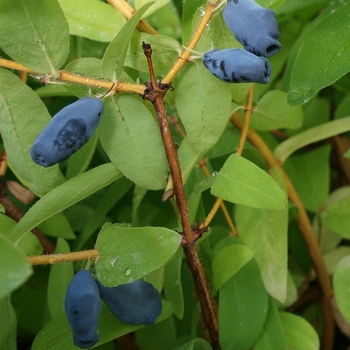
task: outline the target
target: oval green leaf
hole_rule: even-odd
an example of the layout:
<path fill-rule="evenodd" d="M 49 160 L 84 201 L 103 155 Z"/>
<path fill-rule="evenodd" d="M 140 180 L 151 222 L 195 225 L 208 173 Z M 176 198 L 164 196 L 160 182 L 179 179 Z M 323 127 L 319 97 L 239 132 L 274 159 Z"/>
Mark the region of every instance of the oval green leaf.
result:
<path fill-rule="evenodd" d="M 350 71 L 350 66 L 348 58 L 350 54 L 350 43 L 349 39 L 350 33 L 349 19 L 350 7 L 350 2 L 344 1 L 334 1 L 317 17 L 305 31 L 299 42 L 294 63 L 288 95 L 288 102 L 292 105 L 299 105 L 308 101 L 321 89 L 333 83 L 345 74 Z"/>
<path fill-rule="evenodd" d="M 40 197 L 63 182 L 64 178 L 57 164 L 49 168 L 44 168 L 34 163 L 29 153 L 29 150 L 38 135 L 50 121 L 51 117 L 44 104 L 32 89 L 25 84 L 16 76 L 7 70 L 0 68 L 0 131 L 7 155 L 7 158 L 10 166 L 19 179 L 36 194 Z"/>
<path fill-rule="evenodd" d="M 129 227 L 114 225 L 106 225 L 102 229 L 96 242 L 96 247 L 99 252 L 99 258 L 96 263 L 96 274 L 101 283 L 109 287 L 132 282 L 159 268 L 167 262 L 176 252 L 181 242 L 181 235 L 174 231 L 160 227 Z"/>
<path fill-rule="evenodd" d="M 41 0 L 39 5 L 37 0 L 20 0 L 16 1 L 8 0 L 2 0 L 0 3 L 0 46 L 12 59 L 37 72 L 56 74 L 56 70 L 62 66 L 68 57 L 70 43 L 69 42 L 69 30 L 67 22 L 57 0 Z"/>
<path fill-rule="evenodd" d="M 93 169 L 85 173 L 79 175 L 69 180 L 60 186 L 51 191 L 32 206 L 11 233 L 11 239 L 18 244 L 26 235 L 26 233 L 47 219 L 87 197 L 120 178 L 122 175 L 120 171 L 111 163 L 107 163 Z"/>
<path fill-rule="evenodd" d="M 13 242 L 4 237 L 5 236 L 0 235 L 0 278 L 1 282 L 0 287 L 0 299 L 11 293 L 14 290 L 26 281 L 28 277 L 32 274 L 32 268 L 25 255 L 19 248 L 15 246 Z"/>
<path fill-rule="evenodd" d="M 335 297 L 336 301 L 341 312 L 345 319 L 350 323 L 350 300 L 349 296 L 350 282 L 350 256 L 346 256 L 341 260 L 336 269 L 334 274 L 333 281 Z"/>
<path fill-rule="evenodd" d="M 140 98 L 127 94 L 121 94 L 114 98 L 106 99 L 104 116 L 99 127 L 99 134 L 102 146 L 111 160 L 123 173 L 128 178 L 141 187 L 153 190 L 158 190 L 164 188 L 168 169 L 165 153 L 158 125 L 152 114 L 141 100 Z"/>
<path fill-rule="evenodd" d="M 113 6 L 102 1 L 90 0 L 77 1 L 65 0 L 59 0 L 60 5 L 68 22 L 70 34 L 88 38 L 96 41 L 109 42 L 113 40 L 116 35 L 125 23 L 126 22 L 124 16 L 116 9 Z"/>
<path fill-rule="evenodd" d="M 303 318 L 299 316 L 290 313 L 284 312 L 280 312 L 279 314 L 282 324 L 288 348 L 298 350 L 320 350 L 320 342 L 317 333 L 313 327 Z"/>
<path fill-rule="evenodd" d="M 260 168 L 253 163 L 242 157 L 233 153 L 226 161 L 224 165 L 218 174 L 211 189 L 211 193 L 216 196 L 233 203 L 264 209 L 284 209 L 287 205 L 287 199 L 286 195 L 273 178 Z"/>

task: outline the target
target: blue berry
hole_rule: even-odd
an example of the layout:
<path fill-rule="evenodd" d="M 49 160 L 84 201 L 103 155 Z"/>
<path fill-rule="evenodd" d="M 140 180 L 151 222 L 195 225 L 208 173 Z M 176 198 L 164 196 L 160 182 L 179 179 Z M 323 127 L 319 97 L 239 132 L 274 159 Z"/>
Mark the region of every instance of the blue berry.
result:
<path fill-rule="evenodd" d="M 206 53 L 202 56 L 202 60 L 207 69 L 218 78 L 226 82 L 235 83 L 246 83 L 253 82 L 265 84 L 269 82 L 271 71 L 271 66 L 266 58 L 256 56 L 250 52 L 240 49 L 234 48 L 236 49 L 214 50 Z"/>
<path fill-rule="evenodd" d="M 74 344 L 79 347 L 85 349 L 92 347 L 100 340 L 97 331 L 97 327 L 102 305 L 100 297 L 99 289 L 89 270 L 80 270 L 73 278 L 67 290 L 65 300 L 65 310 L 68 321 L 72 330 Z"/>
<path fill-rule="evenodd" d="M 31 156 L 34 162 L 44 167 L 48 167 L 65 160 L 87 143 L 95 131 L 100 121 L 103 114 L 104 108 L 103 102 L 97 98 L 84 97 L 64 108 L 56 114 L 42 132 L 38 136 L 30 150 Z"/>
<path fill-rule="evenodd" d="M 264 8 L 259 5 L 253 0 L 229 0 L 223 11 L 223 16 L 226 23 L 236 38 L 244 47 L 248 51 L 258 56 L 269 57 L 277 53 L 281 47 L 281 45 L 278 40 L 280 35 L 274 12 L 270 9 Z"/>
<path fill-rule="evenodd" d="M 104 301 L 112 313 L 122 322 L 133 325 L 138 325 L 140 324 L 149 325 L 153 324 L 161 313 L 162 309 L 161 297 L 157 289 L 150 283 L 138 280 L 128 284 L 124 284 L 114 287 L 109 288 L 104 286 L 97 280 L 98 287 L 99 287 L 102 300 Z"/>

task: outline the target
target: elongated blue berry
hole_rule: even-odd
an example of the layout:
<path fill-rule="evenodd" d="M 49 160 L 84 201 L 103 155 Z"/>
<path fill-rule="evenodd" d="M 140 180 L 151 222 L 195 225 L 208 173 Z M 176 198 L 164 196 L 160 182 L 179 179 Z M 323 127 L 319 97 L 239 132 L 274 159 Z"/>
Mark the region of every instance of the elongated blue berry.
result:
<path fill-rule="evenodd" d="M 214 50 L 206 53 L 201 57 L 204 64 L 209 71 L 218 78 L 226 82 L 235 83 L 246 83 L 253 82 L 265 84 L 269 82 L 271 71 L 271 66 L 266 58 L 256 56 L 249 52 L 242 49 L 227 49 L 223 50 Z"/>
<path fill-rule="evenodd" d="M 38 136 L 30 150 L 31 157 L 35 163 L 45 167 L 49 167 L 66 159 L 88 142 L 98 126 L 104 111 L 104 106 L 102 101 L 96 98 L 84 97 L 64 108 L 56 114 L 42 132 Z"/>
<path fill-rule="evenodd" d="M 74 344 L 79 347 L 85 349 L 92 347 L 99 341 L 99 337 L 97 331 L 98 322 L 102 306 L 100 296 L 99 289 L 89 270 L 81 270 L 73 278 L 67 290 L 65 300 L 65 310 L 68 321 L 72 330 Z"/>
<path fill-rule="evenodd" d="M 98 287 L 99 287 L 102 300 L 104 301 L 112 313 L 120 320 L 125 323 L 133 325 L 138 325 L 140 324 L 149 325 L 153 324 L 161 313 L 162 309 L 161 297 L 157 289 L 150 283 L 138 280 L 128 284 L 124 284 L 114 287 L 109 288 L 104 286 L 97 280 Z"/>
<path fill-rule="evenodd" d="M 244 47 L 248 51 L 258 56 L 270 57 L 278 52 L 282 45 L 278 41 L 280 34 L 274 12 L 270 9 L 264 8 L 259 5 L 253 0 L 229 0 L 223 11 L 223 16 L 226 23 L 236 38 Z"/>

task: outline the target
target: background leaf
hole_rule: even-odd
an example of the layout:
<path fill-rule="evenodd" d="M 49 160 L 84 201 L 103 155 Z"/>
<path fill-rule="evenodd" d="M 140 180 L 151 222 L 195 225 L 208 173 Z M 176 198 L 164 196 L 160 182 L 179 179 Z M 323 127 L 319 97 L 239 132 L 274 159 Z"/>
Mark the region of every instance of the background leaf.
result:
<path fill-rule="evenodd" d="M 125 18 L 119 11 L 109 4 L 101 1 L 91 0 L 59 0 L 60 5 L 68 22 L 70 34 L 85 37 L 95 41 L 109 42 L 113 40 L 113 39 L 125 23 Z"/>
<path fill-rule="evenodd" d="M 69 51 L 69 32 L 66 20 L 57 0 L 41 0 L 39 6 L 37 0 L 20 0 L 16 1 L 8 0 L 2 0 L 0 3 L 0 46 L 12 59 L 37 72 L 56 74 L 56 70 L 62 66 L 67 58 Z"/>
<path fill-rule="evenodd" d="M 301 106 L 290 107 L 287 102 L 287 94 L 279 90 L 274 90 L 266 93 L 259 101 L 252 113 L 250 124 L 251 129 L 264 131 L 283 128 L 290 128 L 294 129 L 299 128 L 302 124 L 303 118 L 303 114 Z"/>
<path fill-rule="evenodd" d="M 108 47 L 104 55 L 103 59 L 102 68 L 104 76 L 115 81 L 119 78 L 123 69 L 127 49 L 131 36 L 139 21 L 142 17 L 145 12 L 152 4 L 152 1 L 138 10 L 126 23 Z"/>
<path fill-rule="evenodd" d="M 333 83 L 350 70 L 350 66 L 347 59 L 350 53 L 350 29 L 348 25 L 348 16 L 350 9 L 350 3 L 338 0 L 331 3 L 311 24 L 304 33 L 299 42 L 293 67 L 288 95 L 288 102 L 292 105 L 299 105 L 304 103 L 311 99 L 319 90 Z"/>
<path fill-rule="evenodd" d="M 0 130 L 2 138 L 7 154 L 8 161 L 12 169 L 27 187 L 40 197 L 63 182 L 64 178 L 59 169 L 58 164 L 48 168 L 44 168 L 34 163 L 29 153 L 30 148 L 41 131 L 49 122 L 51 118 L 45 106 L 37 95 L 15 75 L 4 69 L 0 69 Z"/>
<path fill-rule="evenodd" d="M 207 152 L 219 139 L 229 119 L 231 110 L 231 95 L 229 85 L 222 82 L 213 76 L 204 66 L 201 61 L 186 66 L 176 82 L 175 97 L 175 101 L 180 118 L 186 130 L 187 137 L 194 149 L 201 153 Z"/>
<path fill-rule="evenodd" d="M 65 297 L 68 286 L 73 278 L 74 274 L 73 262 L 66 262 L 64 263 L 56 264 L 52 265 L 49 277 L 47 293 L 48 293 L 48 305 L 50 313 L 51 318 L 54 318 L 64 312 L 64 305 Z M 59 238 L 56 245 L 55 254 L 65 253 L 69 253 L 70 249 L 69 245 L 63 238 Z"/>
<path fill-rule="evenodd" d="M 350 256 L 346 256 L 341 260 L 336 269 L 334 274 L 333 279 L 335 298 L 339 308 L 342 314 L 347 321 L 350 322 L 350 302 L 349 298 L 350 272 Z"/>
<path fill-rule="evenodd" d="M 4 237 L 5 236 L 0 235 L 0 277 L 2 281 L 0 288 L 0 299 L 3 298 L 25 282 L 32 273 L 32 268 L 23 252 L 18 248 L 14 246 L 13 242 Z"/>
<path fill-rule="evenodd" d="M 316 332 L 312 326 L 303 318 L 299 316 L 290 313 L 284 312 L 280 312 L 279 315 L 282 322 L 283 329 L 285 334 L 286 341 L 288 348 L 290 348 L 298 350 L 302 350 L 306 349 L 311 350 L 318 350 L 320 347 L 320 343 L 319 338 Z"/>
<path fill-rule="evenodd" d="M 234 244 L 223 248 L 216 253 L 213 259 L 212 264 L 213 273 L 214 277 L 215 289 L 219 289 L 225 283 L 233 276 L 246 264 L 252 259 L 254 255 L 254 251 L 247 246 L 240 244 L 241 245 Z"/>
<path fill-rule="evenodd" d="M 53 190 L 45 196 L 34 205 L 30 209 L 14 229 L 10 238 L 18 244 L 25 236 L 27 232 L 48 218 L 52 216 L 83 199 L 102 188 L 115 181 L 123 175 L 119 171 L 113 164 L 109 163 L 95 168 L 68 181 Z"/>
<path fill-rule="evenodd" d="M 310 144 L 345 132 L 350 130 L 350 117 L 334 120 L 309 129 L 294 136 L 281 143 L 276 147 L 274 152 L 275 156 L 283 162 L 294 152 L 299 149 L 305 146 Z"/>
<path fill-rule="evenodd" d="M 220 288 L 219 293 L 219 330 L 220 344 L 225 350 L 242 349 L 249 349 L 256 341 L 260 333 L 266 318 L 268 306 L 268 298 L 261 280 L 259 269 L 255 261 L 253 259 L 243 267 Z"/>
<path fill-rule="evenodd" d="M 8 350 L 17 350 L 16 332 L 17 320 L 15 312 L 13 307 L 10 301 L 10 297 L 6 296 L 0 300 L 0 321 L 2 325 L 0 329 L 0 348 Z"/>
<path fill-rule="evenodd" d="M 147 189 L 154 190 L 164 188 L 168 167 L 158 125 L 151 113 L 138 97 L 127 94 L 119 94 L 116 99 L 110 98 L 105 102 L 105 109 L 104 116 L 99 127 L 99 133 L 102 146 L 113 163 L 122 171 L 125 176 L 139 186 Z"/>
<path fill-rule="evenodd" d="M 255 257 L 259 267 L 266 290 L 273 297 L 281 302 L 285 302 L 287 295 L 287 276 L 288 270 L 287 266 L 288 254 L 288 209 L 272 210 L 251 208 L 237 204 L 235 211 L 236 225 L 241 239 L 245 243 L 254 251 Z M 273 168 L 274 176 L 280 185 L 284 188 L 284 183 L 280 172 L 277 168 Z"/>

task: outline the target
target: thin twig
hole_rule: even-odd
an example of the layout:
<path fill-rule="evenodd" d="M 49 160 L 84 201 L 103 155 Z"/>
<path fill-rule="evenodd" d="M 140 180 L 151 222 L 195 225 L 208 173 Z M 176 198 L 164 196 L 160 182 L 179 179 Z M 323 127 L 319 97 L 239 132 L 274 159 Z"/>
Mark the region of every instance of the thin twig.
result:
<path fill-rule="evenodd" d="M 245 115 L 243 127 L 241 134 L 240 140 L 238 146 L 236 153 L 237 155 L 241 155 L 242 154 L 246 139 L 248 130 L 249 128 L 250 121 L 252 110 L 253 99 L 254 91 L 254 84 L 251 84 L 251 86 L 248 93 L 248 97 L 247 106 L 245 110 Z"/>
<path fill-rule="evenodd" d="M 103 80 L 94 79 L 87 76 L 78 75 L 64 70 L 57 71 L 59 76 L 54 79 L 66 82 L 107 89 L 107 90 L 111 89 L 116 92 L 124 92 L 135 93 L 143 95 L 145 91 L 145 86 L 143 85 L 135 84 L 120 82 L 115 83 Z M 46 73 L 40 73 L 32 70 L 16 62 L 0 58 L 0 66 L 21 71 L 44 77 Z"/>
<path fill-rule="evenodd" d="M 205 12 L 196 30 L 195 31 L 193 36 L 181 56 L 177 59 L 172 67 L 163 79 L 162 82 L 164 84 L 170 84 L 178 73 L 188 61 L 194 49 L 202 35 L 208 23 L 211 18 L 216 5 L 208 4 L 206 8 Z"/>
<path fill-rule="evenodd" d="M 114 7 L 128 20 L 129 20 L 136 11 L 135 10 L 131 5 L 124 0 L 108 0 L 109 3 Z M 145 32 L 145 33 L 157 35 L 159 34 L 149 23 L 142 19 L 143 20 L 140 20 L 136 28 L 141 32 Z"/>
<path fill-rule="evenodd" d="M 78 261 L 93 259 L 96 259 L 98 256 L 98 249 L 93 249 L 89 250 L 69 253 L 61 254 L 52 254 L 33 256 L 28 256 L 27 258 L 32 265 L 47 265 L 59 263 Z"/>

